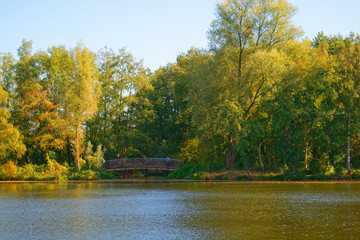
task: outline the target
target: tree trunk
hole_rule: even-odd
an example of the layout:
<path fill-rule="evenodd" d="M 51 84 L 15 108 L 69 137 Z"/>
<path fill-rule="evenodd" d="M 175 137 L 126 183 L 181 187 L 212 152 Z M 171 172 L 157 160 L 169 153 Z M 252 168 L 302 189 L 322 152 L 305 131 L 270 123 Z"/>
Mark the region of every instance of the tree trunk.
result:
<path fill-rule="evenodd" d="M 288 166 L 286 161 L 284 161 L 284 166 L 285 170 L 288 170 Z"/>
<path fill-rule="evenodd" d="M 329 172 L 331 168 L 330 157 L 328 152 L 328 148 L 326 151 L 326 155 L 328 167 L 328 170 Z"/>
<path fill-rule="evenodd" d="M 293 171 L 294 174 L 297 174 L 298 172 L 294 163 L 295 162 L 291 162 L 291 164 Z"/>
<path fill-rule="evenodd" d="M 234 161 L 236 156 L 236 151 L 232 150 L 231 146 L 229 143 L 228 149 L 226 153 L 226 168 L 229 169 L 233 168 Z"/>
<path fill-rule="evenodd" d="M 348 173 L 352 172 L 351 171 L 351 167 L 350 162 L 351 164 L 350 148 L 350 133 L 351 127 L 350 122 L 350 118 L 349 116 L 348 123 L 348 139 L 347 154 L 347 163 Z"/>
<path fill-rule="evenodd" d="M 262 145 L 262 141 L 261 139 L 258 151 L 259 153 L 259 158 L 260 164 L 264 173 L 266 172 L 264 166 L 261 156 L 261 149 Z"/>
<path fill-rule="evenodd" d="M 226 153 L 226 168 L 229 169 L 233 168 L 234 161 L 236 156 L 236 151 L 233 149 L 235 148 L 231 134 L 229 134 L 228 139 L 228 145 Z"/>
<path fill-rule="evenodd" d="M 72 147 L 73 155 L 75 159 L 76 171 L 79 172 L 80 168 L 80 159 L 83 149 L 82 149 L 84 137 L 83 131 L 81 127 L 82 126 L 77 126 L 75 136 L 73 140 L 72 141 Z"/>
<path fill-rule="evenodd" d="M 80 147 L 79 145 L 80 137 L 78 133 L 78 131 L 77 129 L 76 138 L 74 142 L 74 153 L 76 168 L 77 173 L 79 173 L 80 167 Z"/>
<path fill-rule="evenodd" d="M 308 142 L 306 142 L 305 157 L 305 168 L 308 169 Z"/>
<path fill-rule="evenodd" d="M 70 164 L 72 163 L 72 156 L 73 158 L 72 151 L 72 141 L 68 136 L 66 140 L 67 142 L 66 149 L 67 159 L 67 163 Z"/>
<path fill-rule="evenodd" d="M 244 168 L 248 175 L 249 179 L 249 180 L 253 180 L 253 177 L 250 172 L 247 166 L 247 164 L 245 158 L 243 158 L 243 160 Z"/>

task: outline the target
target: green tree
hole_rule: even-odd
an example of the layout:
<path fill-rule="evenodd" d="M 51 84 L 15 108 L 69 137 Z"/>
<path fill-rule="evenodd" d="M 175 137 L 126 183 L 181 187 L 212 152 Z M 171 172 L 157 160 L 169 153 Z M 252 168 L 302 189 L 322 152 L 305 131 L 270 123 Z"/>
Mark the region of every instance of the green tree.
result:
<path fill-rule="evenodd" d="M 359 106 L 360 102 L 360 69 L 360 35 L 350 34 L 350 36 L 345 38 L 341 36 L 333 37 L 329 42 L 330 46 L 330 50 L 332 50 L 335 58 L 336 65 L 335 69 L 336 83 L 337 87 L 336 90 L 339 97 L 338 100 L 338 114 L 343 115 L 344 117 L 343 123 L 345 134 L 347 137 L 347 169 L 350 174 L 351 170 L 351 156 L 350 154 L 352 146 L 351 142 L 354 137 L 359 135 L 359 127 L 358 120 L 360 116 Z"/>
<path fill-rule="evenodd" d="M 244 136 L 245 131 L 241 132 L 243 123 L 249 119 L 255 108 L 259 106 L 258 101 L 269 89 L 272 83 L 275 72 L 280 72 L 283 67 L 279 65 L 279 70 L 274 69 L 267 69 L 267 63 L 273 58 L 275 54 L 282 55 L 279 51 L 275 52 L 269 51 L 273 48 L 281 49 L 285 45 L 300 35 L 301 32 L 298 27 L 292 25 L 290 20 L 295 12 L 295 8 L 291 4 L 286 1 L 269 0 L 265 1 L 241 0 L 228 0 L 217 4 L 217 17 L 213 22 L 209 32 L 210 45 L 217 57 L 218 65 L 222 69 L 222 73 L 217 80 L 223 83 L 221 98 L 220 97 L 218 107 L 216 110 L 219 122 L 227 122 L 230 124 L 222 125 L 230 128 L 226 130 L 227 136 L 226 168 L 232 168 L 238 151 L 243 152 L 242 148 L 246 145 L 242 143 L 240 139 Z M 256 62 L 256 55 L 269 58 L 267 62 Z M 245 70 L 249 73 L 256 72 L 262 76 L 253 78 L 250 74 L 244 74 Z M 255 70 L 263 64 L 265 65 L 259 69 L 266 70 L 260 73 Z M 250 70 L 250 66 L 256 67 Z M 230 119 L 228 113 L 232 113 Z M 230 129 L 234 126 L 238 126 L 234 129 Z M 245 169 L 246 167 L 246 161 L 244 160 Z M 276 57 L 277 60 L 282 57 Z M 269 72 L 273 72 L 269 76 Z M 229 107 L 233 109 L 226 109 Z"/>
<path fill-rule="evenodd" d="M 143 133 L 141 127 L 144 122 L 151 121 L 152 115 L 151 104 L 147 98 L 147 92 L 152 91 L 152 87 L 149 82 L 149 71 L 143 67 L 142 63 L 135 60 L 131 54 L 122 49 L 115 53 L 112 49 L 103 48 L 99 53 L 98 58 L 99 79 L 103 93 L 100 97 L 99 110 L 94 119 L 86 122 L 89 130 L 88 135 L 89 140 L 95 144 L 101 144 L 107 148 L 106 158 L 125 157 L 135 157 L 144 156 L 148 152 L 147 148 L 151 146 L 148 136 Z"/>
<path fill-rule="evenodd" d="M 155 116 L 154 121 L 148 124 L 147 132 L 155 142 L 156 149 L 154 149 L 154 154 L 158 156 L 172 156 L 178 158 L 182 153 L 182 149 L 188 149 L 183 145 L 192 141 L 185 143 L 187 139 L 194 139 L 195 136 L 193 131 L 191 106 L 189 106 L 189 90 L 192 79 L 190 75 L 190 70 L 193 66 L 195 61 L 199 61 L 202 57 L 202 51 L 192 47 L 186 54 L 182 54 L 177 57 L 176 63 L 170 64 L 157 70 L 152 78 L 151 83 L 154 87 L 154 91 L 150 93 L 149 99 L 152 103 Z"/>
<path fill-rule="evenodd" d="M 267 146 L 267 151 L 273 153 L 266 155 L 271 164 L 271 168 L 277 170 L 288 170 L 289 166 L 295 174 L 304 171 L 314 171 L 318 173 L 325 171 L 327 166 L 325 160 L 330 161 L 330 156 L 335 154 L 335 149 L 332 145 L 337 141 L 334 137 L 334 123 L 333 119 L 337 116 L 336 111 L 336 107 L 337 95 L 335 91 L 334 78 L 333 74 L 334 70 L 334 65 L 333 58 L 329 55 L 327 46 L 313 47 L 309 41 L 291 43 L 283 50 L 287 53 L 289 69 L 285 77 L 276 86 L 277 90 L 273 98 L 266 101 L 263 106 L 263 116 L 261 121 L 266 123 L 266 132 L 264 134 L 264 141 L 263 145 Z"/>

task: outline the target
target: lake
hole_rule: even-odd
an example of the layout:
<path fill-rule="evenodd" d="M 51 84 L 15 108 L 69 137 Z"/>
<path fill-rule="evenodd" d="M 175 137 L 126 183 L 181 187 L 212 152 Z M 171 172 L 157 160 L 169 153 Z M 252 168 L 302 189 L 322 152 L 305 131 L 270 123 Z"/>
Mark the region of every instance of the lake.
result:
<path fill-rule="evenodd" d="M 0 239 L 168 239 L 314 239 L 360 239 L 360 183 L 261 183 L 191 182 L 104 182 L 88 182 L 86 183 L 0 183 Z"/>

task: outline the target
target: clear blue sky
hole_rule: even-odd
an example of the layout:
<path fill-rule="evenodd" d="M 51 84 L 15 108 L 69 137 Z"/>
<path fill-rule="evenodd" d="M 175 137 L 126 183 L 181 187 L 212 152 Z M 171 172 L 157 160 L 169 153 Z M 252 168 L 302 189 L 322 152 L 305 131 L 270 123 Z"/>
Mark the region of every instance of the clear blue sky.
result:
<path fill-rule="evenodd" d="M 80 41 L 84 42 L 87 47 L 95 51 L 105 46 L 115 49 L 126 47 L 138 60 L 143 59 L 145 65 L 155 71 L 159 66 L 175 61 L 178 54 L 185 52 L 192 46 L 206 48 L 208 44 L 206 33 L 214 17 L 216 0 L 62 0 L 0 0 L 0 53 L 10 52 L 15 55 L 22 39 L 32 40 L 34 50 L 45 50 L 54 45 L 64 45 L 69 48 L 73 47 Z M 306 37 L 313 39 L 317 32 L 323 31 L 327 34 L 339 34 L 347 35 L 351 30 L 360 34 L 360 0 L 288 0 L 298 7 L 298 13 L 293 20 L 298 25 L 302 26 Z"/>

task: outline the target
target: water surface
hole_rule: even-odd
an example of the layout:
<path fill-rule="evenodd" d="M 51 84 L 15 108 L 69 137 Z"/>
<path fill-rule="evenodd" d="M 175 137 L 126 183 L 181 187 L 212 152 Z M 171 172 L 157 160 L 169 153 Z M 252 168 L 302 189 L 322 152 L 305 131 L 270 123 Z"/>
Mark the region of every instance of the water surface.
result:
<path fill-rule="evenodd" d="M 87 183 L 0 183 L 0 239 L 307 239 L 360 239 L 360 183 L 352 183 L 222 183 L 190 182 L 180 183 L 100 183 L 91 182 Z"/>

